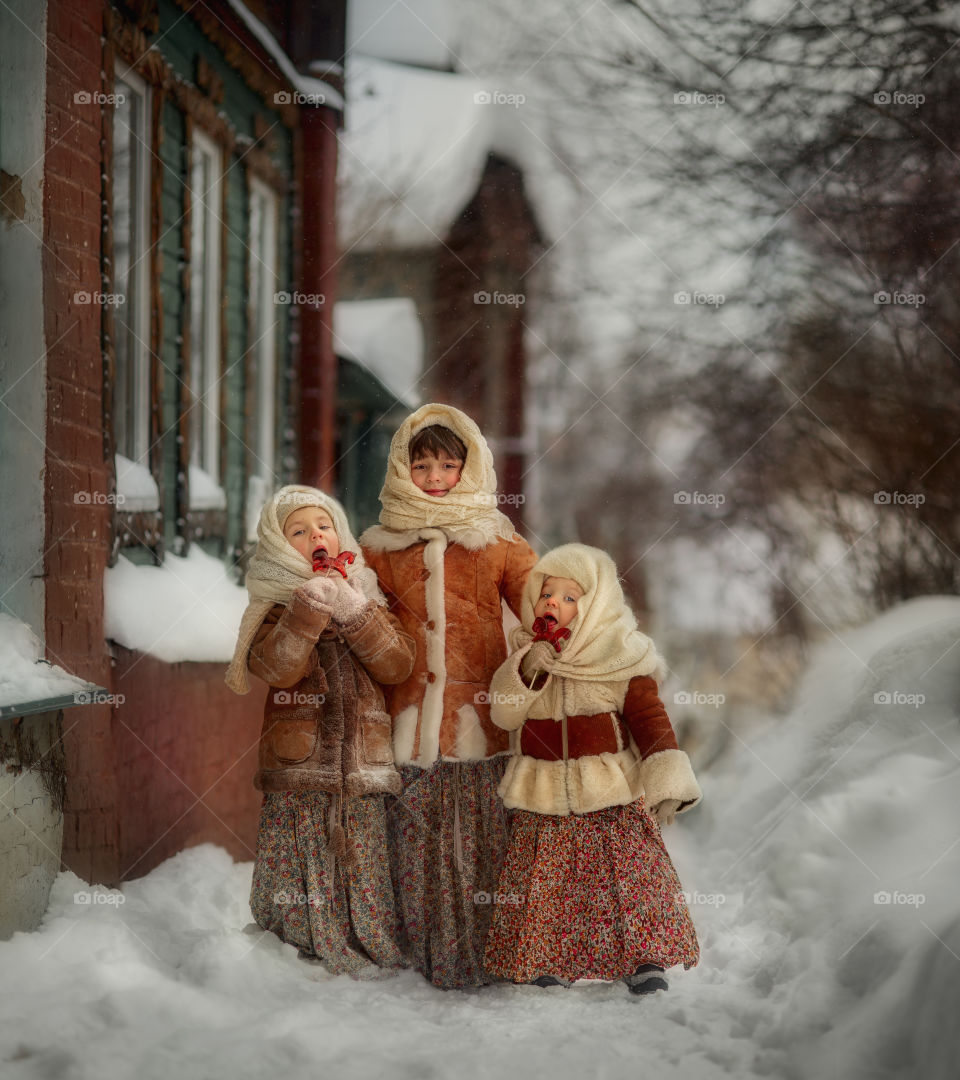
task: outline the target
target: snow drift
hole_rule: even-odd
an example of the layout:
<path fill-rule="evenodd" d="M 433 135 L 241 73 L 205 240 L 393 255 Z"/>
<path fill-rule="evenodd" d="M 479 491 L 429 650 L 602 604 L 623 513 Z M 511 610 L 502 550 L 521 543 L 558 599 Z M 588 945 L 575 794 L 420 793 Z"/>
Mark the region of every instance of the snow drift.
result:
<path fill-rule="evenodd" d="M 500 985 L 477 991 L 442 993 L 411 972 L 367 984 L 330 976 L 251 924 L 247 900 L 252 869 L 209 844 L 185 851 L 121 891 L 90 888 L 69 872 L 59 875 L 43 926 L 0 945 L 0 1062 L 9 1077 L 259 1077 L 320 1069 L 334 1077 L 485 1077 L 533 1072 L 559 1077 L 635 1077 L 655 1070 L 658 1080 L 764 1077 L 955 1080 L 960 1038 L 952 1013 L 960 993 L 960 902 L 958 898 L 960 795 L 960 599 L 934 597 L 905 604 L 855 632 L 830 638 L 810 663 L 793 712 L 702 776 L 703 806 L 664 832 L 702 940 L 703 962 L 692 971 L 673 970 L 669 992 L 633 999 L 621 985 L 545 990 Z"/>

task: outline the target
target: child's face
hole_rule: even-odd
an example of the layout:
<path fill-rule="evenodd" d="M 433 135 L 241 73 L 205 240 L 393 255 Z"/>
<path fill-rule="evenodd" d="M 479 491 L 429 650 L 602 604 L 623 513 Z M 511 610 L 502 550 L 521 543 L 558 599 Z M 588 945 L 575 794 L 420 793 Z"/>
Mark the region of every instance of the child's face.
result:
<path fill-rule="evenodd" d="M 310 562 L 314 550 L 319 547 L 323 547 L 332 559 L 340 553 L 339 539 L 330 516 L 323 508 L 310 506 L 297 509 L 288 516 L 284 524 L 283 531 L 288 542 Z"/>
<path fill-rule="evenodd" d="M 534 608 L 534 616 L 554 620 L 553 627 L 566 627 L 577 615 L 579 601 L 584 594 L 584 590 L 572 579 L 560 577 L 546 577 L 543 583 L 539 599 Z"/>
<path fill-rule="evenodd" d="M 445 454 L 438 458 L 429 451 L 414 459 L 411 465 L 411 479 L 418 488 L 433 497 L 442 498 L 460 481 L 463 464 L 463 460 Z"/>

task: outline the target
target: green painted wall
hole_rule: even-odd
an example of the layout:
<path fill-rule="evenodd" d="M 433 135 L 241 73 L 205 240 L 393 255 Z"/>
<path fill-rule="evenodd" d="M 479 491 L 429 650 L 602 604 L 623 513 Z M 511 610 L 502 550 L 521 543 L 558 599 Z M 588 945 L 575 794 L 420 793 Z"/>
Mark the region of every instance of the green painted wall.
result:
<path fill-rule="evenodd" d="M 193 84 L 198 60 L 201 56 L 223 82 L 224 97 L 217 109 L 242 139 L 237 152 L 225 159 L 223 190 L 226 233 L 224 370 L 226 410 L 224 418 L 225 476 L 221 479 L 228 498 L 226 552 L 231 562 L 244 548 L 243 506 L 248 464 L 246 440 L 244 353 L 247 347 L 247 300 L 248 220 L 247 175 L 243 159 L 244 139 L 253 140 L 257 114 L 268 120 L 272 162 L 288 179 L 293 177 L 293 134 L 258 93 L 251 89 L 204 35 L 192 18 L 169 0 L 160 0 L 157 48 L 178 75 Z M 184 118 L 175 104 L 167 100 L 163 112 L 162 272 L 163 316 L 161 358 L 163 369 L 162 426 L 162 473 L 163 505 L 171 511 L 176 504 L 178 412 L 185 407 L 180 339 L 183 308 L 181 273 L 183 258 L 181 217 L 187 161 Z M 278 372 L 277 465 L 281 481 L 295 474 L 296 466 L 284 445 L 284 433 L 293 427 L 286 400 L 292 354 L 289 338 L 289 308 L 278 306 L 277 368 Z M 278 239 L 281 290 L 292 289 L 290 200 L 289 189 L 280 203 Z M 179 551 L 177 537 L 182 527 L 172 512 L 165 513 L 165 541 L 168 550 Z M 219 543 L 203 545 L 219 551 Z"/>

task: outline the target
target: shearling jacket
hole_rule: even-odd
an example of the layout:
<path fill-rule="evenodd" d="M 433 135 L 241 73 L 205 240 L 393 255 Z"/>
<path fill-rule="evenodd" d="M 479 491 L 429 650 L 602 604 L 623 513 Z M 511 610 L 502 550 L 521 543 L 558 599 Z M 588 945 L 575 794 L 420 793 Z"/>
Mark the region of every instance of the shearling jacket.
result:
<path fill-rule="evenodd" d="M 500 537 L 472 548 L 461 542 L 449 542 L 441 528 L 401 531 L 375 526 L 364 533 L 361 543 L 366 563 L 375 570 L 390 609 L 416 644 L 416 659 L 410 676 L 386 688 L 387 708 L 394 721 L 394 752 L 397 763 L 429 767 L 435 761 L 478 761 L 509 751 L 509 737 L 489 719 L 489 679 L 507 656 L 501 600 L 518 616 L 524 584 L 537 555 L 517 533 L 511 542 Z"/>
<path fill-rule="evenodd" d="M 534 680 L 526 679 L 520 669 L 523 650 L 515 653 L 497 670 L 490 687 L 492 721 L 506 731 L 514 732 L 514 750 L 499 789 L 506 807 L 553 815 L 585 814 L 615 805 L 628 805 L 643 796 L 648 811 L 664 799 L 679 799 L 678 813 L 689 810 L 703 797 L 686 753 L 680 750 L 654 678 L 640 675 L 628 681 L 595 683 L 561 678 L 562 687 L 548 699 L 566 704 L 553 715 L 545 706 L 546 677 L 540 672 Z"/>
<path fill-rule="evenodd" d="M 401 781 L 392 759 L 390 718 L 384 708 L 382 691 L 373 680 L 388 684 L 406 680 L 413 665 L 414 644 L 383 607 L 370 600 L 350 624 L 340 627 L 295 595 L 287 606 L 276 604 L 266 616 L 249 651 L 248 669 L 271 687 L 266 699 L 255 786 L 264 792 L 321 791 L 349 796 L 401 791 Z"/>

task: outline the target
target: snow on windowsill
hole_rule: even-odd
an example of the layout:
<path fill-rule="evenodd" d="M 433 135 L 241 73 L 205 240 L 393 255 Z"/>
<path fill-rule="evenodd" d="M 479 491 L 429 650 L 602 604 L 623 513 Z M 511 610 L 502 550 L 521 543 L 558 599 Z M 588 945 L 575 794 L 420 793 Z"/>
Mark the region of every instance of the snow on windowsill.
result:
<path fill-rule="evenodd" d="M 24 704 L 89 691 L 90 683 L 45 660 L 41 640 L 28 625 L 8 614 L 0 614 L 0 707 Z"/>
<path fill-rule="evenodd" d="M 225 509 L 227 504 L 225 491 L 213 478 L 209 473 L 197 466 L 190 464 L 189 472 L 190 510 L 220 510 Z"/>
<path fill-rule="evenodd" d="M 137 512 L 158 511 L 160 503 L 158 486 L 148 468 L 144 465 L 133 461 L 120 454 L 115 454 L 115 464 L 117 483 L 117 508 L 124 512 Z"/>
<path fill-rule="evenodd" d="M 140 651 L 166 662 L 228 662 L 232 657 L 240 621 L 248 599 L 246 589 L 236 584 L 221 561 L 192 544 L 186 557 L 167 554 L 161 567 L 136 565 L 120 555 L 116 566 L 106 569 L 104 582 L 105 636 L 127 648 Z"/>

